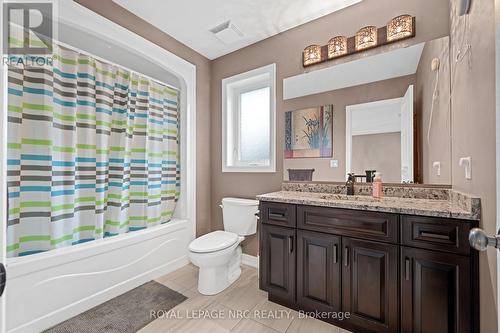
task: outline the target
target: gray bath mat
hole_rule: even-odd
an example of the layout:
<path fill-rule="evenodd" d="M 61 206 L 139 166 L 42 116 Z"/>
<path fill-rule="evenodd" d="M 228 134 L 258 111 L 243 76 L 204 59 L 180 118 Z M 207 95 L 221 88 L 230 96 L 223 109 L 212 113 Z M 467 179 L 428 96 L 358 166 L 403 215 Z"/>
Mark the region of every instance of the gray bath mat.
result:
<path fill-rule="evenodd" d="M 49 333 L 114 333 L 135 333 L 155 319 L 151 315 L 151 311 L 165 310 L 166 311 L 171 309 L 185 300 L 185 296 L 178 293 L 157 282 L 151 281 L 110 300 L 87 311 L 65 321 L 45 331 Z"/>

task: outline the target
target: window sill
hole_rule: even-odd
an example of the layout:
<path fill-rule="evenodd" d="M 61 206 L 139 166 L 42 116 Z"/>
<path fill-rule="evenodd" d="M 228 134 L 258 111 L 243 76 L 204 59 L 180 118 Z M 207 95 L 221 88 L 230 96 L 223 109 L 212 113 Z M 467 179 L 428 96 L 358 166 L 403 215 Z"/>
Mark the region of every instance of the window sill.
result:
<path fill-rule="evenodd" d="M 244 167 L 231 167 L 225 166 L 221 169 L 223 173 L 276 173 L 276 169 L 277 168 L 268 166 L 258 167 L 254 166 Z"/>

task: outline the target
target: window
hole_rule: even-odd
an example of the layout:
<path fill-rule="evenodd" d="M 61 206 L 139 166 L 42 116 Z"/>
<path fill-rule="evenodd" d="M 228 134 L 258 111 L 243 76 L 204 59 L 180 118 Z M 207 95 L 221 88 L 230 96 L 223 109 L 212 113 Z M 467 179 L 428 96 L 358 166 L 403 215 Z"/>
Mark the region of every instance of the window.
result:
<path fill-rule="evenodd" d="M 223 149 L 222 172 L 276 172 L 275 131 L 275 64 L 263 67 L 222 80 L 223 120 Z"/>

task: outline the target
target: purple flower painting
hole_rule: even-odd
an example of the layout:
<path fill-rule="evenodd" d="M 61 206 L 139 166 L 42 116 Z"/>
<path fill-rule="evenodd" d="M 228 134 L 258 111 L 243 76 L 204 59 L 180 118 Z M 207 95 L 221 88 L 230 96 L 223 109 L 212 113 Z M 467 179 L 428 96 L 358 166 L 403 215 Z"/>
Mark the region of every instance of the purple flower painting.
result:
<path fill-rule="evenodd" d="M 293 111 L 289 111 L 285 113 L 285 147 L 284 158 L 290 158 L 327 157 L 333 157 L 333 105 L 325 105 L 319 107 L 309 108 Z"/>

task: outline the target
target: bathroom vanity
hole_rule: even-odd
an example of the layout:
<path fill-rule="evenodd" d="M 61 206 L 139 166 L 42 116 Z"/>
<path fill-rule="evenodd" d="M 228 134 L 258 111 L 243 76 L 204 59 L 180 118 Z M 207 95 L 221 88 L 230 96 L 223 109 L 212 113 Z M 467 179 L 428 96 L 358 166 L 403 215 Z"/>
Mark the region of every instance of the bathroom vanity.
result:
<path fill-rule="evenodd" d="M 318 311 L 325 317 L 321 319 L 356 333 L 373 332 L 452 332 L 461 333 L 478 332 L 478 264 L 477 251 L 472 251 L 468 242 L 469 230 L 477 226 L 479 218 L 478 201 L 473 201 L 449 190 L 429 198 L 417 198 L 412 194 L 406 198 L 390 197 L 379 199 L 361 195 L 349 196 L 336 193 L 300 192 L 287 190 L 258 196 L 260 206 L 260 288 L 268 292 L 269 300 L 297 310 Z M 337 312 L 350 312 L 350 318 L 341 320 L 333 318 Z"/>

